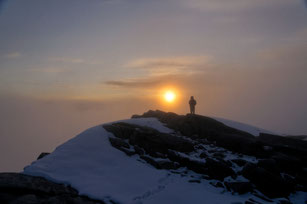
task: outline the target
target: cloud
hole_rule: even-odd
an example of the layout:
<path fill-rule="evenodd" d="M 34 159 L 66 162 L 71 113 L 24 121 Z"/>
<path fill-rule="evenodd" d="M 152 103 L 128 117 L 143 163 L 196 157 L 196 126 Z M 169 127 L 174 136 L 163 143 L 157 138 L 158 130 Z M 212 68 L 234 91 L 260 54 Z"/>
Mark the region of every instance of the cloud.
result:
<path fill-rule="evenodd" d="M 260 52 L 259 56 L 259 60 L 267 66 L 271 68 L 272 69 L 284 70 L 288 70 L 290 72 L 298 71 L 302 71 L 306 73 L 307 75 L 306 63 L 307 65 L 307 48 L 306 44 L 302 44 L 298 43 L 297 44 L 283 45 L 271 48 Z"/>
<path fill-rule="evenodd" d="M 78 58 L 69 58 L 61 57 L 57 57 L 55 58 L 49 58 L 50 61 L 59 62 L 67 63 L 71 63 L 75 64 L 84 63 L 85 61 L 84 59 Z"/>
<path fill-rule="evenodd" d="M 145 72 L 145 74 L 138 78 L 127 78 L 116 80 L 110 80 L 103 83 L 107 85 L 115 87 L 128 88 L 133 88 L 144 89 L 162 87 L 160 86 L 174 85 L 179 86 L 197 75 L 203 74 L 206 71 L 210 70 L 213 66 L 212 62 L 212 57 L 208 56 L 177 56 L 175 57 L 153 58 L 142 58 L 133 60 L 125 64 L 124 67 L 141 71 Z"/>
<path fill-rule="evenodd" d="M 182 5 L 185 7 L 199 10 L 210 11 L 235 11 L 240 10 L 257 8 L 266 7 L 277 6 L 282 5 L 293 4 L 298 3 L 298 1 L 280 0 L 230 0 L 232 1 L 226 0 L 181 0 Z"/>
<path fill-rule="evenodd" d="M 156 58 L 144 58 L 133 60 L 129 62 L 124 67 L 140 69 L 147 71 L 149 74 L 153 75 L 157 75 L 182 74 L 182 73 L 186 74 L 190 74 L 201 71 L 204 66 L 206 66 L 210 65 L 211 61 L 211 57 L 209 56 L 180 56 L 176 57 Z"/>
<path fill-rule="evenodd" d="M 33 72 L 48 73 L 62 73 L 71 71 L 72 69 L 65 68 L 61 67 L 46 67 L 44 68 L 33 68 L 28 70 L 28 71 Z"/>
<path fill-rule="evenodd" d="M 116 80 L 106 81 L 105 84 L 118 87 L 129 88 L 151 88 L 166 84 L 176 83 L 176 81 L 182 76 L 174 75 L 165 75 L 163 76 L 151 76 L 140 78 L 130 79 Z"/>
<path fill-rule="evenodd" d="M 9 53 L 3 56 L 6 58 L 9 59 L 14 59 L 18 58 L 22 56 L 20 52 L 11 52 L 13 53 Z"/>
<path fill-rule="evenodd" d="M 57 62 L 62 63 L 79 64 L 97 65 L 99 65 L 103 63 L 102 61 L 90 60 L 88 60 L 80 58 L 76 58 L 62 57 L 51 57 L 53 58 L 49 58 L 49 61 Z"/>
<path fill-rule="evenodd" d="M 144 72 L 146 73 L 137 78 L 124 78 L 115 80 L 111 80 L 103 82 L 103 84 L 116 88 L 131 89 L 148 90 L 156 90 L 162 87 L 168 87 L 166 86 L 176 87 L 182 89 L 188 89 L 194 86 L 194 82 L 202 79 L 198 79 L 201 77 L 205 78 L 207 83 L 211 85 L 215 83 L 209 78 L 216 72 L 216 65 L 214 64 L 211 56 L 174 56 L 176 57 L 153 58 L 142 58 L 133 60 L 125 64 L 125 68 L 133 69 L 136 71 Z"/>

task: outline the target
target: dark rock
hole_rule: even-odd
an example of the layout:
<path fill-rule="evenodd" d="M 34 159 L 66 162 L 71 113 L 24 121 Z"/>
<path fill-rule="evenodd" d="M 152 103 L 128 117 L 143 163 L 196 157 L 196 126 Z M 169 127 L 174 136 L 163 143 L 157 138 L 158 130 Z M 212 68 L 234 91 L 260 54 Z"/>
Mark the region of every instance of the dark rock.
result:
<path fill-rule="evenodd" d="M 202 143 L 209 144 L 211 143 L 217 146 L 223 147 L 234 152 L 255 156 L 261 158 L 270 158 L 272 154 L 279 152 L 298 159 L 303 166 L 307 168 L 307 142 L 305 141 L 273 135 L 261 133 L 259 137 L 255 137 L 248 133 L 227 126 L 220 122 L 208 117 L 197 115 L 191 115 L 189 114 L 185 116 L 172 113 L 166 113 L 158 110 L 154 111 L 150 110 L 142 115 L 132 117 L 155 117 L 172 129 L 179 132 L 183 135 L 193 138 L 199 136 L 195 140 Z M 270 147 L 269 151 L 264 150 L 264 147 Z M 300 169 L 296 169 L 291 173 L 293 173 Z"/>
<path fill-rule="evenodd" d="M 123 140 L 118 138 L 114 138 L 110 137 L 109 140 L 112 146 L 116 148 L 128 148 L 130 147 L 128 143 Z"/>
<path fill-rule="evenodd" d="M 265 169 L 266 170 L 274 174 L 280 175 L 280 170 L 275 160 L 271 159 L 262 159 L 258 160 L 258 162 L 257 166 L 258 166 Z"/>
<path fill-rule="evenodd" d="M 129 143 L 132 145 L 136 145 L 144 149 L 146 153 L 150 154 L 152 156 L 158 152 L 163 153 L 167 153 L 168 149 L 172 149 L 181 152 L 190 152 L 194 150 L 194 144 L 190 141 L 181 137 L 169 134 L 163 133 L 151 128 L 134 125 L 123 123 L 117 123 L 109 125 L 102 126 L 108 131 L 113 133 L 116 137 L 124 139 L 129 139 Z"/>
<path fill-rule="evenodd" d="M 142 155 L 142 156 L 139 157 L 144 160 L 145 160 L 145 161 L 153 166 L 158 169 L 177 169 L 179 168 L 179 164 L 178 163 L 165 160 L 156 160 L 150 157 Z"/>
<path fill-rule="evenodd" d="M 202 178 L 203 179 L 210 180 L 211 178 L 207 175 L 202 175 L 201 179 Z"/>
<path fill-rule="evenodd" d="M 155 167 L 155 168 L 160 169 L 159 165 L 158 164 L 153 158 L 146 156 L 143 155 L 139 157 L 144 160 L 148 163 Z"/>
<path fill-rule="evenodd" d="M 197 145 L 196 144 L 195 149 L 204 149 L 206 148 L 201 145 Z"/>
<path fill-rule="evenodd" d="M 109 140 L 112 146 L 123 152 L 129 156 L 131 156 L 135 154 L 136 154 L 136 152 L 132 150 L 128 149 L 130 148 L 129 144 L 122 139 L 118 138 L 115 138 L 109 137 Z"/>
<path fill-rule="evenodd" d="M 198 161 L 193 160 L 189 160 L 188 165 L 187 163 L 187 168 L 197 173 L 202 174 L 208 174 L 208 169 L 205 163 Z"/>
<path fill-rule="evenodd" d="M 206 161 L 205 165 L 207 168 L 207 173 L 211 178 L 219 180 L 223 180 L 225 177 L 234 175 L 235 173 L 232 169 L 232 168 L 227 165 L 227 164 L 223 162 L 219 162 L 209 158 L 207 158 Z"/>
<path fill-rule="evenodd" d="M 215 152 L 213 155 L 213 157 L 223 159 L 225 156 L 223 153 L 219 152 Z"/>
<path fill-rule="evenodd" d="M 251 154 L 256 152 L 257 153 L 262 154 L 262 145 L 257 143 L 255 137 L 248 133 L 229 127 L 218 121 L 208 117 L 197 115 L 188 115 L 184 116 L 178 115 L 174 113 L 167 113 L 160 111 L 148 111 L 139 117 L 155 117 L 172 129 L 178 131 L 182 134 L 186 136 L 193 137 L 198 134 L 199 139 L 207 139 L 210 143 L 214 142 L 218 145 L 229 149 L 233 151 Z"/>
<path fill-rule="evenodd" d="M 240 194 L 244 194 L 252 191 L 253 189 L 253 187 L 251 183 L 249 182 L 224 182 L 225 185 L 228 191 L 236 192 L 236 193 Z"/>
<path fill-rule="evenodd" d="M 246 160 L 240 159 L 232 159 L 234 160 L 230 160 L 235 163 L 239 166 L 241 167 L 245 165 L 247 162 Z"/>
<path fill-rule="evenodd" d="M 16 198 L 12 201 L 11 200 L 10 204 L 22 204 L 20 203 L 27 204 L 34 204 L 39 203 L 41 202 L 41 198 L 40 200 L 35 194 L 25 194 L 27 195 L 23 195 Z M 48 201 L 50 199 L 49 197 Z M 55 203 L 54 201 L 53 203 Z"/>
<path fill-rule="evenodd" d="M 212 149 L 208 150 L 208 153 L 215 153 L 217 151 L 215 149 Z M 213 147 L 214 147 L 214 146 L 213 145 Z"/>
<path fill-rule="evenodd" d="M 299 182 L 296 181 L 295 178 L 289 175 L 285 174 L 282 175 L 284 176 L 282 176 L 285 183 L 286 186 L 287 184 L 288 188 L 292 189 L 296 189 L 297 185 Z M 306 190 L 307 192 L 307 187 Z M 304 191 L 303 189 L 302 191 Z"/>
<path fill-rule="evenodd" d="M 17 173 L 0 173 L 0 203 L 23 203 L 27 204 L 34 203 L 81 203 L 90 204 L 99 203 L 103 203 L 105 202 L 90 199 L 84 196 L 79 196 L 76 190 L 68 186 L 61 184 L 57 184 L 40 177 L 36 177 Z"/>
<path fill-rule="evenodd" d="M 124 148 L 120 148 L 119 150 L 123 151 L 126 155 L 131 156 L 136 154 L 137 153 L 133 150 L 128 149 Z"/>
<path fill-rule="evenodd" d="M 38 156 L 37 160 L 41 159 L 46 156 L 50 154 L 51 153 L 43 152 Z"/>
<path fill-rule="evenodd" d="M 35 177 L 23 174 L 13 173 L 0 173 L 0 189 L 22 189 L 26 192 L 33 191 L 40 193 L 53 194 L 66 194 L 77 195 L 77 191 L 70 187 L 65 187 L 64 185 L 58 184 L 53 183 L 41 177 Z"/>
<path fill-rule="evenodd" d="M 189 165 L 190 161 L 190 159 L 185 157 L 183 157 L 178 154 L 174 151 L 173 150 L 169 150 L 167 153 L 168 158 L 172 161 L 178 162 L 181 165 L 179 166 L 186 167 Z"/>
<path fill-rule="evenodd" d="M 141 118 L 141 115 L 135 114 L 131 116 L 132 120 L 134 118 Z"/>
<path fill-rule="evenodd" d="M 180 156 L 180 155 L 173 151 L 169 151 L 168 154 L 168 158 L 171 160 L 179 163 L 179 166 L 184 167 L 186 167 L 191 170 L 197 173 L 203 174 L 207 174 L 208 173 L 208 169 L 206 165 L 206 163 L 194 160 L 191 160 L 188 158 Z"/>
<path fill-rule="evenodd" d="M 203 139 L 199 138 L 196 140 L 202 144 L 208 144 L 206 145 L 213 143 L 211 142 L 206 139 Z"/>
<path fill-rule="evenodd" d="M 293 174 L 296 172 L 300 172 L 303 166 L 303 165 L 300 160 L 294 157 L 281 153 L 277 153 L 271 158 L 275 160 L 278 166 L 281 170 L 291 174 Z"/>
<path fill-rule="evenodd" d="M 307 151 L 307 143 L 306 141 L 294 139 L 293 137 L 287 137 L 276 135 L 269 134 L 265 133 L 260 133 L 258 138 L 257 136 L 257 138 L 258 140 L 263 142 L 273 147 L 278 147 L 276 146 L 283 147 L 288 147 L 289 149 L 293 148 L 304 151 Z"/>
<path fill-rule="evenodd" d="M 301 190 L 307 192 L 307 174 L 306 170 L 303 169 L 302 171 L 298 172 L 296 176 L 295 175 L 295 180 L 296 182 L 294 183 L 297 183 L 301 185 L 301 187 L 302 185 Z"/>
<path fill-rule="evenodd" d="M 178 169 L 179 167 L 179 163 L 175 162 L 167 161 L 163 161 L 164 160 L 160 161 L 157 161 L 158 166 L 162 169 Z"/>
<path fill-rule="evenodd" d="M 190 152 L 194 150 L 194 146 L 193 143 L 181 137 L 176 136 L 164 133 L 161 133 L 155 130 L 151 129 L 147 129 L 143 128 L 143 129 L 136 130 L 132 136 L 131 135 L 130 141 L 132 144 L 136 144 L 141 147 L 147 152 L 156 152 L 165 153 L 170 149 L 175 150 L 181 152 Z"/>
<path fill-rule="evenodd" d="M 240 134 L 245 135 L 248 137 L 254 137 L 248 133 L 229 127 L 218 121 L 214 119 L 208 117 L 197 115 L 193 115 L 189 114 L 185 116 L 178 115 L 170 112 L 166 113 L 158 110 L 154 111 L 150 110 L 142 115 L 141 117 L 156 117 L 162 122 L 166 124 L 171 128 L 175 130 L 179 131 L 184 135 L 188 136 L 199 135 L 200 138 L 205 138 L 210 135 L 216 135 L 222 132 L 232 134 Z"/>
<path fill-rule="evenodd" d="M 221 134 L 214 136 L 215 137 L 211 136 L 207 139 L 216 141 L 216 146 L 219 146 L 232 151 L 234 152 L 241 153 L 249 155 L 257 156 L 258 157 L 262 157 L 266 156 L 267 153 L 263 151 L 262 144 L 256 141 L 257 140 L 253 137 L 248 137 L 244 135 L 236 134 L 219 133 Z"/>
<path fill-rule="evenodd" d="M 224 188 L 224 186 L 222 182 L 218 181 L 219 182 L 209 182 L 209 184 L 213 185 L 215 187 L 220 188 Z"/>
<path fill-rule="evenodd" d="M 140 155 L 144 155 L 144 153 L 145 153 L 143 149 L 137 146 L 134 146 L 134 149 L 136 153 Z"/>
<path fill-rule="evenodd" d="M 278 158 L 274 158 L 277 162 L 278 164 L 280 161 L 280 168 L 293 173 L 303 167 L 307 167 L 307 141 L 300 140 L 294 139 L 290 137 L 289 138 L 276 135 L 266 134 L 261 133 L 257 139 L 257 140 L 266 145 L 268 145 L 272 147 L 272 152 L 277 153 L 282 153 L 276 157 L 280 157 Z M 283 158 L 281 157 L 285 157 L 285 155 L 289 158 Z M 288 163 L 288 169 L 286 164 L 284 163 Z M 289 163 L 287 162 L 291 162 L 291 164 Z"/>
<path fill-rule="evenodd" d="M 224 188 L 224 187 L 223 183 L 218 181 L 216 184 L 216 187 Z"/>
<path fill-rule="evenodd" d="M 200 154 L 200 158 L 207 158 L 209 156 L 205 153 L 207 152 L 203 152 Z"/>
<path fill-rule="evenodd" d="M 244 167 L 242 171 L 242 175 L 246 178 L 250 180 L 257 188 L 262 193 L 270 198 L 284 197 L 289 196 L 290 193 L 294 190 L 292 186 L 288 186 L 284 179 L 279 175 L 273 174 L 263 168 L 259 167 L 255 164 L 247 163 Z"/>
<path fill-rule="evenodd" d="M 129 139 L 132 134 L 134 133 L 136 126 L 134 125 L 129 124 L 121 122 L 117 123 L 110 124 L 104 125 L 103 124 L 103 128 L 109 132 L 113 133 L 114 135 L 115 136 L 122 139 Z"/>

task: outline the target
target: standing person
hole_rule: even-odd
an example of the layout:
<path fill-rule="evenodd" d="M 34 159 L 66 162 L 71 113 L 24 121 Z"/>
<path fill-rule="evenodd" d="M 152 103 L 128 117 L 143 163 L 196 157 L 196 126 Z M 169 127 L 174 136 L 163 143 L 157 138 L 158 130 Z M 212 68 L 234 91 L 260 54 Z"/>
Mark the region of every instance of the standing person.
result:
<path fill-rule="evenodd" d="M 197 104 L 196 101 L 192 95 L 189 101 L 190 108 L 190 112 L 191 114 L 195 114 L 195 105 Z"/>

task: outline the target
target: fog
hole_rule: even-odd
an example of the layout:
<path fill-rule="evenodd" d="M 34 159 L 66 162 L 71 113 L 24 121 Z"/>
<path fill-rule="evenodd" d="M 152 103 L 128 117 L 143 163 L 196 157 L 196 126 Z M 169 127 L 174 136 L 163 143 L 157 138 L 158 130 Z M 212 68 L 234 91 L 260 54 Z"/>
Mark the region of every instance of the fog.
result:
<path fill-rule="evenodd" d="M 133 112 L 145 111 L 139 109 L 140 105 L 137 101 L 129 102 L 129 106 L 122 105 L 118 100 L 116 104 L 108 103 L 85 101 L 50 101 L 33 99 L 25 97 L 9 96 L 1 96 L 0 103 L 0 172 L 7 171 L 21 171 L 27 165 L 36 159 L 41 152 L 52 152 L 54 148 L 88 128 L 105 122 L 109 122 L 115 120 L 129 118 Z"/>

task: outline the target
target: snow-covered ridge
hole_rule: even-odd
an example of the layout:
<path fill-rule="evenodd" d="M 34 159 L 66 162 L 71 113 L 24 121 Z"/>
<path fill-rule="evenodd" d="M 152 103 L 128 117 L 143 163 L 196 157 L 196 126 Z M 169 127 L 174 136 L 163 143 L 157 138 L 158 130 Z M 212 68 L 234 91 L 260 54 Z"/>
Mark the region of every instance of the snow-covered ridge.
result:
<path fill-rule="evenodd" d="M 89 196 L 94 199 L 98 199 L 106 201 L 110 199 L 123 203 L 169 203 L 170 199 L 173 203 L 183 204 L 190 203 L 201 204 L 203 200 L 210 200 L 216 203 L 223 203 L 223 200 L 238 201 L 246 200 L 246 197 L 238 198 L 234 197 L 229 193 L 221 195 L 219 191 L 206 182 L 200 185 L 188 182 L 188 178 L 183 178 L 178 174 L 171 175 L 165 170 L 157 170 L 148 164 L 139 162 L 137 156 L 128 157 L 122 152 L 112 147 L 108 141 L 108 137 L 113 135 L 100 126 L 96 126 L 85 131 L 74 138 L 61 145 L 51 154 L 41 159 L 34 162 L 25 168 L 23 173 L 35 176 L 41 176 L 55 182 L 68 184 L 77 189 L 80 194 Z M 150 127 L 162 132 L 173 132 L 155 118 L 143 118 L 117 121 L 133 124 Z"/>
<path fill-rule="evenodd" d="M 260 133 L 264 133 L 278 135 L 280 134 L 271 131 L 260 128 L 250 125 L 243 123 L 230 120 L 222 118 L 216 117 L 211 117 L 214 119 L 230 127 L 243 131 L 247 132 L 253 135 L 254 136 L 259 136 Z"/>
<path fill-rule="evenodd" d="M 124 204 L 151 204 L 155 203 L 168 204 L 174 203 L 179 204 L 193 203 L 194 204 L 201 204 L 205 201 L 209 203 L 225 203 L 244 202 L 251 197 L 255 200 L 265 204 L 265 202 L 249 193 L 242 195 L 235 195 L 220 188 L 216 188 L 208 183 L 217 181 L 203 179 L 199 174 L 181 167 L 176 173 L 162 169 L 158 170 L 149 164 L 140 159 L 139 155 L 134 155 L 129 157 L 123 152 L 111 146 L 108 138 L 114 138 L 114 135 L 106 130 L 101 124 L 85 131 L 58 147 L 49 155 L 41 159 L 34 162 L 25 168 L 23 173 L 28 175 L 41 176 L 55 182 L 68 184 L 78 190 L 80 194 L 89 196 L 90 198 L 102 200 L 108 204 L 110 200 Z M 168 128 L 156 118 L 137 118 L 108 123 L 113 124 L 119 122 L 123 122 L 152 128 L 164 133 L 174 133 L 174 130 Z M 199 152 L 195 152 L 186 156 L 192 159 L 197 159 Z M 226 150 L 226 159 L 233 159 L 237 157 Z M 204 147 L 207 151 L 221 149 L 210 145 Z M 248 161 L 255 162 L 255 157 L 244 156 L 242 158 Z M 298 197 L 293 197 L 292 200 L 304 199 L 300 193 Z M 200 183 L 189 182 L 192 179 L 200 179 Z M 227 181 L 233 180 L 228 176 Z"/>

